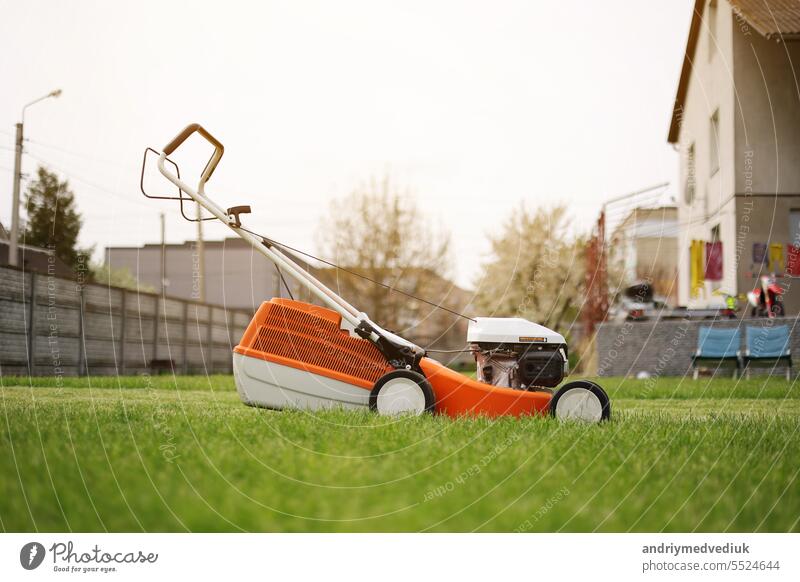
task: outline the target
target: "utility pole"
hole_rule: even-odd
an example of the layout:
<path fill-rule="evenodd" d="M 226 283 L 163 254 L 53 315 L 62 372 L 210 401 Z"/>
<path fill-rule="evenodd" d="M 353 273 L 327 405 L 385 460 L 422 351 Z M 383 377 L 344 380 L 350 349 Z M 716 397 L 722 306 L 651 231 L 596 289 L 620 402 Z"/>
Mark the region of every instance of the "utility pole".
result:
<path fill-rule="evenodd" d="M 162 211 L 160 214 L 161 248 L 161 291 L 162 295 L 166 295 L 166 288 L 168 284 L 166 274 L 166 253 L 165 230 L 165 215 Z"/>
<path fill-rule="evenodd" d="M 51 97 L 56 98 L 60 96 L 62 91 L 57 89 L 44 96 L 27 103 L 22 109 L 20 121 L 16 126 L 15 159 L 13 178 L 11 225 L 8 260 L 9 265 L 18 267 L 19 212 L 20 200 L 20 188 L 22 172 L 21 167 L 23 147 L 24 121 L 25 110 L 30 106 L 41 101 Z"/>
<path fill-rule="evenodd" d="M 587 244 L 585 254 L 586 267 L 585 276 L 585 289 L 586 297 L 581 314 L 584 324 L 585 335 L 590 338 L 594 333 L 597 324 L 605 319 L 608 309 L 607 268 L 605 246 L 605 233 L 606 219 L 604 206 L 601 212 L 596 225 L 596 233 L 592 236 Z"/>
<path fill-rule="evenodd" d="M 8 261 L 9 265 L 14 266 L 18 265 L 19 214 L 21 173 L 21 163 L 23 144 L 23 123 L 16 123 L 15 160 L 13 178 L 12 211 Z"/>

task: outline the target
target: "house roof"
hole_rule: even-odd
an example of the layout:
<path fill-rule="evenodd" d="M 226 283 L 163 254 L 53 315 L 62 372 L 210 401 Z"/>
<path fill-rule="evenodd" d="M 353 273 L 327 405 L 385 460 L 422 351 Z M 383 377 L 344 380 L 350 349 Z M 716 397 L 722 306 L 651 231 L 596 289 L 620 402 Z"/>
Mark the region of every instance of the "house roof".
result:
<path fill-rule="evenodd" d="M 769 39 L 800 35 L 800 0 L 729 0 L 734 10 L 735 18 L 743 19 L 760 34 Z M 702 17 L 706 0 L 696 0 L 691 23 L 668 135 L 668 143 L 677 143 L 682 118 L 682 114 L 696 48 L 702 25 Z"/>
<path fill-rule="evenodd" d="M 769 39 L 774 37 L 800 34 L 800 0 L 730 0 L 735 15 L 740 16 L 763 36 Z"/>
<path fill-rule="evenodd" d="M 649 208 L 639 207 L 632 209 L 619 224 L 615 227 L 611 237 L 612 239 L 625 234 L 626 230 L 637 223 L 646 221 L 650 219 L 660 220 L 663 223 L 673 220 L 677 220 L 678 216 L 677 211 L 677 206 L 671 205 L 670 205 Z M 660 233 L 659 236 L 664 236 Z"/>
<path fill-rule="evenodd" d="M 71 279 L 75 278 L 75 273 L 72 268 L 59 258 L 50 250 L 24 244 L 18 244 L 18 256 L 17 262 L 19 269 L 25 271 L 31 271 L 44 274 L 51 274 L 55 276 Z M 7 267 L 9 254 L 9 240 L 0 240 L 0 266 Z"/>

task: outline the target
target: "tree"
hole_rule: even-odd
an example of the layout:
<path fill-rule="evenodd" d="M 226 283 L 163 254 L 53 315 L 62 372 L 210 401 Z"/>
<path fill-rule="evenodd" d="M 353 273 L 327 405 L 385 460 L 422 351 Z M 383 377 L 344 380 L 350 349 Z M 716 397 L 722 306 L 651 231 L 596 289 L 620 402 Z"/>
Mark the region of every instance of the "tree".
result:
<path fill-rule="evenodd" d="M 580 238 L 572 237 L 569 232 L 570 222 L 564 205 L 558 205 L 550 208 L 541 208 L 531 211 L 522 206 L 511 214 L 501 234 L 491 238 L 491 258 L 483 266 L 476 290 L 475 304 L 484 315 L 522 317 L 564 333 L 572 326 L 578 316 L 582 301 L 585 268 L 582 249 L 585 242 Z"/>
<path fill-rule="evenodd" d="M 55 255 L 75 270 L 78 266 L 80 253 L 85 252 L 77 248 L 77 240 L 82 224 L 82 219 L 75 206 L 74 194 L 70 189 L 67 181 L 60 181 L 57 175 L 40 166 L 37 172 L 37 179 L 30 184 L 26 193 L 26 208 L 28 217 L 23 241 L 27 244 L 52 250 Z"/>
<path fill-rule="evenodd" d="M 90 267 L 93 282 L 109 286 L 125 288 L 141 292 L 147 292 L 152 293 L 156 291 L 153 286 L 141 283 L 138 280 L 130 271 L 127 267 L 112 268 L 106 263 L 92 263 Z"/>
<path fill-rule="evenodd" d="M 414 197 L 407 191 L 400 191 L 387 176 L 379 181 L 374 179 L 358 188 L 349 195 L 331 203 L 329 212 L 320 225 L 319 245 L 324 256 L 341 266 L 388 286 L 451 308 L 460 308 L 457 290 L 447 279 L 451 272 L 450 238 L 447 232 L 432 227 L 417 207 Z M 452 326 L 454 316 L 348 273 L 333 269 L 323 269 L 318 274 L 323 281 L 385 328 L 408 334 L 429 342 L 441 341 Z"/>

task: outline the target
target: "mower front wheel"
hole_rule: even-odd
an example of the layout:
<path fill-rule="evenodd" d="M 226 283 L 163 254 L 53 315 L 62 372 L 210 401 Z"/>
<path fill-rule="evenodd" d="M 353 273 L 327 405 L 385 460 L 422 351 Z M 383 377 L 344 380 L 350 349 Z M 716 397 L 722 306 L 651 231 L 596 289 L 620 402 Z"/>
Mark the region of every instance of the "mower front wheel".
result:
<path fill-rule="evenodd" d="M 584 380 L 567 383 L 558 390 L 550 401 L 550 414 L 560 420 L 581 421 L 591 423 L 598 423 L 610 419 L 611 411 L 611 404 L 607 393 L 596 383 Z"/>
<path fill-rule="evenodd" d="M 377 380 L 369 396 L 369 408 L 381 415 L 397 416 L 407 414 L 417 416 L 426 413 L 433 413 L 435 406 L 435 397 L 431 385 L 423 375 L 410 370 L 394 370 L 385 374 Z"/>

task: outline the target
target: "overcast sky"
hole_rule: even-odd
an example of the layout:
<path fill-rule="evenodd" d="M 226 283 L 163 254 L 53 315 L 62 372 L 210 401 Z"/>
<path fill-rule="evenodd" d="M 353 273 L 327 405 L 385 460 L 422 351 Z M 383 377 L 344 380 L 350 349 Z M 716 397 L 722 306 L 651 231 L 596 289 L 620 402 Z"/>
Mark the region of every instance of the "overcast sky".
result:
<path fill-rule="evenodd" d="M 69 178 L 85 221 L 81 242 L 103 247 L 159 241 L 158 211 L 167 211 L 167 241 L 180 242 L 193 237 L 193 226 L 182 222 L 169 202 L 146 201 L 138 191 L 139 164 L 144 146 L 160 148 L 188 122 L 200 122 L 225 143 L 227 153 L 207 189 L 224 206 L 251 204 L 251 225 L 279 240 L 315 251 L 315 226 L 333 198 L 343 196 L 361 182 L 388 170 L 399 185 L 410 188 L 431 218 L 451 229 L 457 260 L 457 282 L 468 286 L 487 250 L 486 234 L 496 233 L 521 201 L 531 207 L 563 201 L 570 205 L 577 229 L 590 226 L 604 199 L 662 181 L 675 182 L 678 159 L 665 141 L 693 5 L 690 0 L 633 1 L 425 1 L 149 2 L 112 2 L 0 0 L 0 222 L 9 226 L 13 159 L 13 132 L 23 104 L 58 87 L 63 97 L 35 105 L 26 112 L 26 149 L 23 171 L 31 175 L 42 161 Z M 225 227 L 214 225 L 205 230 L 208 239 L 226 237 Z"/>

